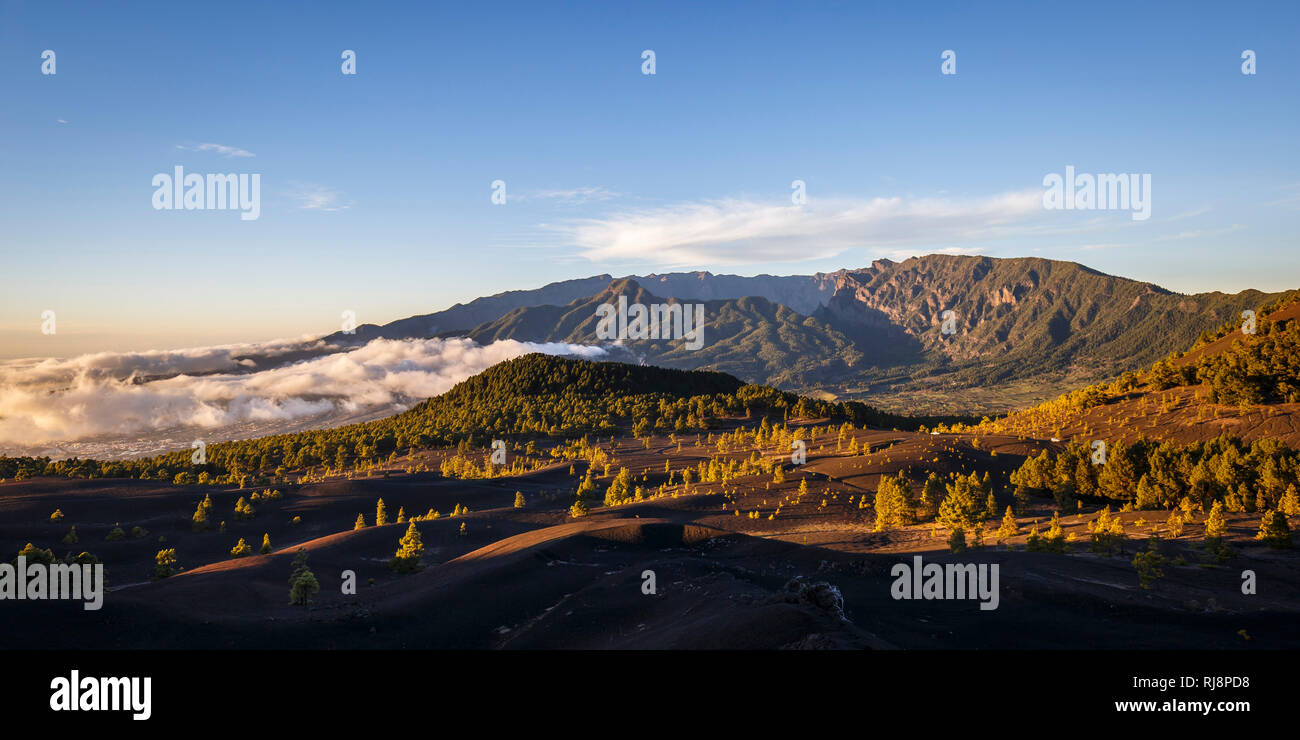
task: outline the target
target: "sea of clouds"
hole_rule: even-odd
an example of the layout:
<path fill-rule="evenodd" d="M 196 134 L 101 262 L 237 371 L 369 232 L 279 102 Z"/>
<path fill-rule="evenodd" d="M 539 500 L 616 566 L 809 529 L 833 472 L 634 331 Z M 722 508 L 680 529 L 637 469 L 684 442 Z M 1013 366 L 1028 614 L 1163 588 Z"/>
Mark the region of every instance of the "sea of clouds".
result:
<path fill-rule="evenodd" d="M 0 453 L 118 457 L 188 447 L 188 433 L 210 442 L 299 429 L 307 422 L 316 427 L 385 415 L 446 391 L 456 383 L 499 362 L 534 352 L 598 359 L 606 355 L 603 348 L 561 343 L 530 343 L 504 339 L 485 346 L 463 338 L 405 340 L 376 339 L 358 348 L 333 348 L 315 340 L 293 340 L 137 353 L 98 353 L 66 359 L 29 359 L 0 362 Z M 318 357 L 259 370 L 287 352 L 326 352 Z"/>

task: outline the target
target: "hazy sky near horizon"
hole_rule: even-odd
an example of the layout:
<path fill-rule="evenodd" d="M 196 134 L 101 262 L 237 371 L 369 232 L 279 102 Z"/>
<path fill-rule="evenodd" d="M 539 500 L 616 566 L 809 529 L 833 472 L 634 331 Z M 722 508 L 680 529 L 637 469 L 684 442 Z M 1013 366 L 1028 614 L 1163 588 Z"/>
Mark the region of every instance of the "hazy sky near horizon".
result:
<path fill-rule="evenodd" d="M 0 357 L 172 348 L 333 332 L 348 309 L 363 323 L 382 323 L 492 293 L 588 275 L 700 269 L 741 274 L 805 274 L 936 252 L 1059 258 L 1184 292 L 1300 288 L 1300 149 L 1297 145 L 1300 3 L 927 4 L 847 2 L 335 3 L 40 3 L 0 2 L 0 254 L 3 258 Z M 154 210 L 152 177 L 181 166 L 189 173 L 256 173 L 261 178 L 260 216 L 246 221 L 234 210 Z M 1055 211 L 1042 209 L 1043 178 L 1069 166 L 1081 173 L 1150 174 L 1150 218 L 1138 221 L 1125 210 Z M 58 334 L 39 333 L 44 310 L 56 311 Z M 356 51 L 356 75 L 341 73 L 343 49 Z M 1242 51 L 1256 53 L 1257 74 L 1242 75 Z M 956 53 L 956 75 L 940 74 L 945 49 Z M 794 180 L 806 182 L 807 203 L 791 203 Z M 42 74 L 42 51 L 56 53 L 56 74 Z M 495 180 L 505 181 L 506 204 L 492 203 Z M 646 49 L 655 52 L 655 75 L 641 73 Z"/>

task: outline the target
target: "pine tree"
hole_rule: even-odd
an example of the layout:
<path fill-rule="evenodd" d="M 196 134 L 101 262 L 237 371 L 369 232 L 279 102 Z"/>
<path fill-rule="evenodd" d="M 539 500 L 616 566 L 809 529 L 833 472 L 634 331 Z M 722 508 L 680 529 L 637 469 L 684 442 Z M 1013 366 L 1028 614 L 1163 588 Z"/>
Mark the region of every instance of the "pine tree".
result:
<path fill-rule="evenodd" d="M 241 537 L 230 552 L 233 557 L 238 558 L 251 554 L 252 548 L 246 543 L 245 539 Z"/>
<path fill-rule="evenodd" d="M 71 545 L 79 542 L 79 538 L 77 534 L 75 525 L 73 525 L 67 535 L 65 535 L 62 539 L 63 544 Z"/>
<path fill-rule="evenodd" d="M 1177 509 L 1171 511 L 1166 523 L 1167 528 L 1170 538 L 1176 539 L 1182 535 L 1184 528 L 1184 521 L 1182 516 Z"/>
<path fill-rule="evenodd" d="M 525 499 L 523 495 L 520 491 L 516 491 L 515 495 L 514 504 L 513 503 L 514 508 L 519 509 L 524 508 L 526 505 Z"/>
<path fill-rule="evenodd" d="M 47 565 L 55 564 L 56 559 L 52 549 L 47 549 L 37 548 L 34 544 L 29 542 L 18 552 L 18 556 L 24 558 L 27 563 L 39 563 Z"/>
<path fill-rule="evenodd" d="M 1140 580 L 1140 584 L 1143 589 L 1150 589 L 1155 580 L 1165 577 L 1161 566 L 1166 562 L 1159 550 L 1160 537 L 1154 534 L 1148 539 L 1148 550 L 1135 554 L 1132 564 L 1137 571 Z"/>
<path fill-rule="evenodd" d="M 404 510 L 404 506 L 399 506 L 399 510 L 397 518 L 396 523 L 406 523 L 407 519 Z"/>
<path fill-rule="evenodd" d="M 260 550 L 260 554 L 269 554 L 272 550 L 271 541 L 270 543 L 269 533 L 264 533 L 264 536 Z"/>
<path fill-rule="evenodd" d="M 239 520 L 250 519 L 254 516 L 254 510 L 250 502 L 241 496 L 237 501 L 234 509 L 235 515 L 235 519 Z"/>
<path fill-rule="evenodd" d="M 924 484 L 920 498 L 920 503 L 926 518 L 932 518 L 936 516 L 940 504 L 944 497 L 944 487 L 941 479 L 935 472 L 930 472 Z"/>
<path fill-rule="evenodd" d="M 1031 528 L 1026 539 L 1026 551 L 1031 552 L 1038 552 L 1042 550 L 1042 539 L 1040 536 L 1037 524 L 1036 522 Z"/>
<path fill-rule="evenodd" d="M 292 568 L 290 581 L 291 583 L 293 579 L 298 573 L 307 568 L 308 554 L 305 548 L 299 547 L 296 552 L 294 558 L 291 563 Z"/>
<path fill-rule="evenodd" d="M 997 539 L 1001 542 L 1005 541 L 1020 534 L 1020 530 L 1012 511 L 1012 507 L 1008 506 L 1002 519 L 1001 524 L 996 534 Z"/>
<path fill-rule="evenodd" d="M 1204 540 L 1206 550 L 1222 562 L 1231 558 L 1233 550 L 1223 540 L 1227 533 L 1227 525 L 1223 513 L 1223 504 L 1219 501 L 1215 501 L 1205 521 Z"/>
<path fill-rule="evenodd" d="M 176 551 L 174 548 L 160 550 L 157 554 L 155 560 L 156 561 L 154 578 L 155 580 L 168 577 L 176 572 L 176 566 L 177 562 Z"/>
<path fill-rule="evenodd" d="M 915 507 L 908 482 L 901 471 L 897 477 L 885 477 L 881 479 L 875 498 L 875 532 L 896 526 L 906 526 L 915 522 Z"/>
<path fill-rule="evenodd" d="M 401 573 L 415 572 L 420 566 L 420 559 L 424 551 L 424 547 L 421 536 L 417 529 L 414 522 L 410 522 L 406 532 L 399 541 L 399 547 L 393 559 L 390 560 L 390 567 L 395 571 Z"/>
<path fill-rule="evenodd" d="M 376 526 L 383 526 L 389 524 L 386 506 L 382 498 L 380 498 L 377 503 L 376 518 Z"/>
<path fill-rule="evenodd" d="M 365 528 L 366 524 L 365 525 L 364 515 L 359 513 L 356 520 L 354 524 L 354 530 L 359 530 Z"/>
<path fill-rule="evenodd" d="M 50 519 L 51 522 L 56 522 L 62 520 L 64 516 L 63 512 L 59 509 L 55 508 L 57 509 L 51 514 Z"/>
<path fill-rule="evenodd" d="M 211 527 L 209 520 L 213 505 L 209 494 L 205 494 L 205 498 L 198 505 L 192 517 L 192 531 L 197 532 L 205 531 Z"/>
<path fill-rule="evenodd" d="M 1047 551 L 1056 552 L 1065 552 L 1065 536 L 1063 528 L 1061 524 L 1058 511 L 1053 513 L 1053 516 L 1050 522 L 1048 531 L 1043 537 L 1043 544 Z"/>
<path fill-rule="evenodd" d="M 632 498 L 632 489 L 631 491 L 632 478 L 628 469 L 624 467 L 619 472 L 608 488 L 604 498 L 604 502 L 606 506 L 611 506 L 616 505 Z"/>
<path fill-rule="evenodd" d="M 985 517 L 990 519 L 996 516 L 997 502 L 994 494 L 990 491 L 987 496 L 985 503 Z"/>
<path fill-rule="evenodd" d="M 1208 515 L 1205 523 L 1204 536 L 1206 540 L 1220 540 L 1226 535 L 1227 529 L 1226 521 L 1223 515 L 1223 506 L 1221 502 L 1215 501 Z"/>
<path fill-rule="evenodd" d="M 1014 489 L 1013 496 L 1017 510 L 1022 514 L 1027 513 L 1031 504 L 1031 489 L 1027 486 L 1017 484 Z"/>
<path fill-rule="evenodd" d="M 320 590 L 319 583 L 307 565 L 308 555 L 304 548 L 299 548 L 292 563 L 293 570 L 289 580 L 290 590 L 290 605 L 307 605 L 312 603 L 312 596 Z"/>
<path fill-rule="evenodd" d="M 1292 544 L 1292 533 L 1286 518 L 1279 510 L 1270 510 L 1265 512 L 1261 519 L 1260 528 L 1256 538 L 1275 548 L 1289 548 Z"/>
<path fill-rule="evenodd" d="M 976 503 L 972 493 L 969 479 L 958 475 L 953 484 L 947 485 L 948 495 L 940 505 L 937 520 L 941 525 L 948 529 L 965 528 L 972 526 L 981 518 L 982 512 Z"/>
<path fill-rule="evenodd" d="M 948 543 L 951 552 L 958 553 L 965 551 L 966 547 L 966 542 L 963 528 L 959 526 L 952 530 Z"/>
<path fill-rule="evenodd" d="M 591 492 L 595 490 L 595 485 L 592 476 L 592 470 L 589 466 L 585 475 L 580 482 L 576 493 L 577 497 L 581 499 Z"/>
<path fill-rule="evenodd" d="M 570 508 L 569 513 L 572 518 L 579 518 L 585 516 L 589 513 L 589 509 L 586 503 L 579 497 Z"/>
<path fill-rule="evenodd" d="M 1290 517 L 1300 515 L 1300 494 L 1298 494 L 1295 484 L 1289 484 L 1279 503 L 1279 508 L 1285 516 Z"/>
<path fill-rule="evenodd" d="M 1110 507 L 1106 506 L 1099 513 L 1096 519 L 1087 524 L 1091 536 L 1090 551 L 1109 555 L 1122 550 L 1122 545 L 1125 536 L 1122 521 L 1118 516 L 1112 515 Z"/>
<path fill-rule="evenodd" d="M 1140 479 L 1136 489 L 1134 505 L 1136 509 L 1146 510 L 1159 508 L 1162 500 L 1161 493 L 1158 487 L 1151 483 L 1149 475 L 1143 474 Z"/>

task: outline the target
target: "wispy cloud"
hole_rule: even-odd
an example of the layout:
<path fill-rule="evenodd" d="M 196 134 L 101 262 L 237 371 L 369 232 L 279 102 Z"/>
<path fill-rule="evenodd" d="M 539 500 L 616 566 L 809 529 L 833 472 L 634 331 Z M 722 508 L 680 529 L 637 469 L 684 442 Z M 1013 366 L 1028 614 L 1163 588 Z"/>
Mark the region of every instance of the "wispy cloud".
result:
<path fill-rule="evenodd" d="M 1191 210 L 1182 212 L 1163 220 L 1169 222 L 1191 218 L 1210 212 L 1210 207 L 1200 207 Z"/>
<path fill-rule="evenodd" d="M 1283 207 L 1292 210 L 1300 209 L 1300 183 L 1292 183 L 1281 188 L 1283 195 L 1281 198 L 1263 203 L 1262 205 L 1268 207 Z"/>
<path fill-rule="evenodd" d="M 345 200 L 343 195 L 339 191 L 319 185 L 308 183 L 290 183 L 289 197 L 295 201 L 300 209 L 330 212 L 345 210 L 352 206 L 352 201 Z"/>
<path fill-rule="evenodd" d="M 227 158 L 250 158 L 256 155 L 244 149 L 213 143 L 202 143 L 195 146 L 176 145 L 177 149 L 188 151 L 203 152 L 213 152 Z"/>
<path fill-rule="evenodd" d="M 603 218 L 579 219 L 545 227 L 558 231 L 588 259 L 606 261 L 628 260 L 647 261 L 670 266 L 778 261 L 794 262 L 832 257 L 852 248 L 871 248 L 882 254 L 902 252 L 909 246 L 925 247 L 930 251 L 957 243 L 960 250 L 969 248 L 966 243 L 1029 233 L 1049 217 L 1043 208 L 1041 190 L 1005 193 L 978 199 L 930 198 L 821 199 L 799 206 L 731 199 L 680 204 L 656 209 L 620 212 Z"/>
<path fill-rule="evenodd" d="M 1241 224 L 1234 224 L 1230 226 L 1216 229 L 1206 230 L 1188 230 L 1172 234 L 1168 234 L 1157 237 L 1152 240 L 1157 242 L 1214 237 L 1243 230 L 1247 227 Z"/>
<path fill-rule="evenodd" d="M 621 196 L 621 194 L 599 186 L 568 189 L 559 189 L 525 192 L 514 197 L 519 200 L 553 200 L 564 204 L 573 205 L 597 201 L 607 201 Z"/>

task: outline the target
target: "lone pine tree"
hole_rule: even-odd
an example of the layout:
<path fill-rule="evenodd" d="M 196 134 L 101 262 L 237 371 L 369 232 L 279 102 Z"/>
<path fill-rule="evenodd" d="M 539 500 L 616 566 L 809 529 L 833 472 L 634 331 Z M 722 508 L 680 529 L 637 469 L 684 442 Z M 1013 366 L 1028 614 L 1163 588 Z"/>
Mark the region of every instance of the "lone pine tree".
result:
<path fill-rule="evenodd" d="M 205 494 L 205 498 L 199 503 L 192 517 L 192 531 L 199 532 L 205 531 L 211 527 L 209 519 L 213 506 L 210 496 L 210 494 Z"/>
<path fill-rule="evenodd" d="M 1012 507 L 1008 506 L 1006 510 L 1000 526 L 996 533 L 996 538 L 1000 541 L 1005 541 L 1020 534 L 1020 530 L 1012 511 Z"/>
<path fill-rule="evenodd" d="M 168 577 L 176 572 L 177 558 L 175 548 L 169 548 L 158 551 L 155 558 L 155 565 L 154 580 Z"/>
<path fill-rule="evenodd" d="M 309 605 L 312 601 L 312 596 L 320 590 L 320 585 L 307 564 L 308 556 L 307 551 L 303 548 L 299 548 L 292 564 L 293 571 L 289 580 L 290 588 L 290 605 Z"/>
<path fill-rule="evenodd" d="M 399 547 L 394 557 L 390 561 L 390 567 L 395 571 L 401 573 L 415 572 L 420 566 L 420 559 L 424 551 L 424 547 L 420 533 L 416 528 L 415 522 L 410 522 L 406 532 L 399 541 Z"/>

